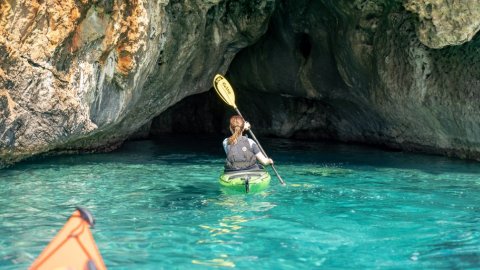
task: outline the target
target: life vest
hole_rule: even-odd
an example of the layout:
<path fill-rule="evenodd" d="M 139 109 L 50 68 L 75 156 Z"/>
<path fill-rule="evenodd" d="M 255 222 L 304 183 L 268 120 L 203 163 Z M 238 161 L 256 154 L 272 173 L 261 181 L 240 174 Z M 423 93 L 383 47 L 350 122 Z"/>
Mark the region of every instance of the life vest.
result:
<path fill-rule="evenodd" d="M 256 164 L 256 158 L 250 145 L 248 138 L 244 136 L 240 136 L 237 140 L 236 144 L 232 144 L 227 146 L 227 156 L 225 166 L 226 169 L 231 170 L 240 170 L 249 168 Z"/>

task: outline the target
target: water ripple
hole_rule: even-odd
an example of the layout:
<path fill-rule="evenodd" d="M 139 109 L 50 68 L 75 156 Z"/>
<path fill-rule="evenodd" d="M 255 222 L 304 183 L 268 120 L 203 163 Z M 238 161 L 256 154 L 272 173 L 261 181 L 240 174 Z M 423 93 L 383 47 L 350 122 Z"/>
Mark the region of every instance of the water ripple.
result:
<path fill-rule="evenodd" d="M 97 221 L 93 234 L 109 269 L 210 269 L 215 268 L 268 269 L 474 269 L 480 267 L 480 198 L 479 165 L 442 158 L 387 152 L 363 148 L 283 141 L 278 145 L 266 143 L 278 164 L 277 168 L 288 184 L 285 188 L 278 184 L 273 173 L 271 186 L 263 193 L 244 195 L 224 195 L 217 184 L 223 165 L 223 153 L 195 146 L 195 152 L 188 148 L 188 142 L 131 142 L 117 152 L 106 154 L 55 157 L 29 161 L 0 172 L 0 269 L 25 269 L 58 231 L 76 206 L 85 206 L 93 212 Z"/>

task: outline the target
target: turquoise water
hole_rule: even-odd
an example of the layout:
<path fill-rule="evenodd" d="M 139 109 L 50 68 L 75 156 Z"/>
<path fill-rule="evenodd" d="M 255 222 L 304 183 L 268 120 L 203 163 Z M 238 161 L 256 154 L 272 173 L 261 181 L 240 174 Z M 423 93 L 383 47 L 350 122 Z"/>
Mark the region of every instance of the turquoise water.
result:
<path fill-rule="evenodd" d="M 186 140 L 139 141 L 127 143 L 123 148 L 113 153 L 54 157 L 31 160 L 0 172 L 0 269 L 26 269 L 61 227 L 77 205 L 91 209 L 97 221 L 93 234 L 109 269 L 329 269 L 480 269 L 480 164 L 440 157 L 381 151 L 368 148 L 340 145 L 311 144 L 284 140 L 262 140 L 264 147 L 276 161 L 277 168 L 288 184 L 285 188 L 278 184 L 273 174 L 271 186 L 264 193 L 245 195 L 226 195 L 221 192 L 217 181 L 223 162 L 223 154 L 219 141 L 192 137 Z M 195 142 L 195 147 L 189 146 L 187 142 Z"/>

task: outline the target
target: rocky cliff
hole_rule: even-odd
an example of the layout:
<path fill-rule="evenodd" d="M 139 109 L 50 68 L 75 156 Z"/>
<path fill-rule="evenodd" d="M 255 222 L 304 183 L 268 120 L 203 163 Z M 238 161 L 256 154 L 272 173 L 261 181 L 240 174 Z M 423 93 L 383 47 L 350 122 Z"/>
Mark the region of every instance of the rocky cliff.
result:
<path fill-rule="evenodd" d="M 388 0 L 319 0 L 315 1 L 231 0 L 134 0 L 68 0 L 60 1 L 0 0 L 0 164 L 10 163 L 35 154 L 51 151 L 97 150 L 113 148 L 152 119 L 187 96 L 209 90 L 214 73 L 225 73 L 230 66 L 228 77 L 239 92 L 239 102 L 262 134 L 306 138 L 328 138 L 350 142 L 359 142 L 480 159 L 480 108 L 478 104 L 480 93 L 480 39 L 476 34 L 479 28 L 479 5 L 471 1 L 423 0 L 394 1 Z M 173 117 L 167 112 L 152 122 L 156 129 L 167 131 L 185 128 L 191 118 Z M 212 122 L 212 130 L 223 125 L 215 112 L 197 120 Z M 192 98 L 193 102 L 182 105 L 188 116 L 205 103 Z"/>
<path fill-rule="evenodd" d="M 232 59 L 239 50 L 255 42 L 265 31 L 270 17 L 276 5 L 272 0 L 240 1 L 201 0 L 193 1 L 171 0 L 73 0 L 51 1 L 29 0 L 0 0 L 0 163 L 9 163 L 41 152 L 97 149 L 114 147 L 137 129 L 170 106 L 188 95 L 208 90 L 211 85 L 211 78 L 218 72 L 225 72 Z"/>

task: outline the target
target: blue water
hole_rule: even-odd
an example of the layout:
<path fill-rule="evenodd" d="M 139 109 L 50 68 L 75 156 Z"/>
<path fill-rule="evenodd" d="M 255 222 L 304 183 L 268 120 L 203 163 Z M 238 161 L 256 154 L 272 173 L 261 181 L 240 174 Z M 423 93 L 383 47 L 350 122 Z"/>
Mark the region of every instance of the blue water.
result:
<path fill-rule="evenodd" d="M 34 159 L 0 171 L 0 269 L 26 269 L 62 226 L 77 205 L 88 207 L 98 221 L 92 231 L 108 269 L 367 269 L 480 269 L 480 163 L 430 156 L 383 151 L 355 146 L 305 143 L 283 140 L 263 140 L 264 147 L 276 161 L 276 167 L 288 184 L 285 188 L 277 183 L 273 173 L 271 186 L 264 193 L 245 195 L 226 195 L 221 192 L 217 180 L 222 169 L 223 157 L 220 141 L 192 137 L 186 140 L 174 139 L 130 142 L 114 153 L 54 157 Z"/>

